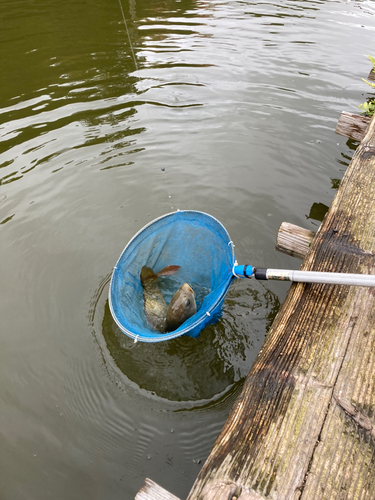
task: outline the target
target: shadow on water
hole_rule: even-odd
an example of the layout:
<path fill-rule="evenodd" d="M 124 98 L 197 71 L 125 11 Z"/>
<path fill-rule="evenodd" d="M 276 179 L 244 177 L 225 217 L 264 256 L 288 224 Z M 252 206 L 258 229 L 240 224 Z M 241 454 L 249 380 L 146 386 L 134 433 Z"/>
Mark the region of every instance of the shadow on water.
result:
<path fill-rule="evenodd" d="M 103 314 L 101 321 L 101 331 L 106 347 L 106 353 L 102 351 L 107 363 L 114 362 L 119 371 L 140 388 L 151 394 L 170 401 L 180 402 L 196 401 L 208 401 L 224 393 L 246 376 L 270 326 L 280 306 L 277 296 L 257 282 L 249 284 L 239 280 L 234 283 L 229 291 L 225 300 L 222 319 L 216 324 L 205 328 L 196 339 L 186 336 L 160 343 L 136 343 L 121 332 L 111 316 L 108 301 L 105 297 L 108 290 L 109 277 L 103 282 L 92 309 L 92 315 Z M 99 326 L 100 317 L 94 322 Z"/>
<path fill-rule="evenodd" d="M 313 219 L 313 220 L 322 222 L 323 220 L 325 215 L 329 209 L 330 208 L 326 205 L 322 203 L 314 203 L 311 207 L 309 215 L 306 215 L 306 219 Z"/>
<path fill-rule="evenodd" d="M 309 215 L 306 214 L 305 216 L 307 220 L 312 220 L 322 222 L 325 216 L 329 209 L 329 206 L 318 202 L 314 202 L 311 207 Z M 336 160 L 339 164 L 343 166 L 342 172 L 345 172 L 348 167 L 357 148 L 359 143 L 349 138 L 346 142 L 347 147 L 350 149 L 350 154 L 345 153 L 341 152 L 340 158 Z M 331 184 L 330 188 L 336 190 L 340 187 L 341 179 L 337 178 L 330 178 Z"/>

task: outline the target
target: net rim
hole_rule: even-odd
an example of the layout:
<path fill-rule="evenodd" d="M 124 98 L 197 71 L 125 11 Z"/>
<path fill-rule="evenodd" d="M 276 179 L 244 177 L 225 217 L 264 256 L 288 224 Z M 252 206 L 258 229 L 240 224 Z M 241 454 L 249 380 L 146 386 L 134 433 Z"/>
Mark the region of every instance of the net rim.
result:
<path fill-rule="evenodd" d="M 206 316 L 211 314 L 215 309 L 225 296 L 234 277 L 233 275 L 228 277 L 222 291 L 213 305 L 203 314 L 199 315 L 195 322 L 181 330 L 177 330 L 169 333 L 163 333 L 155 332 L 155 334 L 145 335 L 141 333 L 137 334 L 129 330 L 121 322 L 118 318 L 115 312 L 112 300 L 112 295 L 114 277 L 115 271 L 124 254 L 135 239 L 152 225 L 166 218 L 176 216 L 176 214 L 197 214 L 211 219 L 222 228 L 228 239 L 228 244 L 231 250 L 232 258 L 234 262 L 235 260 L 233 244 L 229 245 L 231 240 L 228 232 L 221 222 L 211 215 L 201 211 L 193 210 L 177 210 L 163 215 L 151 221 L 144 226 L 132 237 L 124 248 L 116 262 L 116 264 L 113 269 L 110 282 L 108 298 L 109 298 L 109 306 L 112 317 L 119 328 L 122 332 L 131 338 L 136 342 L 139 341 L 153 343 L 169 340 L 179 337 L 186 334 L 201 324 Z"/>

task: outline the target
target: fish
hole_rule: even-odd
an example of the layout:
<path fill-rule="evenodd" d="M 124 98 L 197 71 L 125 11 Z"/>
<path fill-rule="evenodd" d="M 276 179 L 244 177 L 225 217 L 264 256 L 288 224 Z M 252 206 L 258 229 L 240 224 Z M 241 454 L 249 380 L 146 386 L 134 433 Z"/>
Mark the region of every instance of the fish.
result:
<path fill-rule="evenodd" d="M 158 277 L 171 275 L 178 271 L 180 266 L 170 265 L 155 273 L 150 267 L 144 266 L 141 268 L 140 278 L 143 289 L 145 317 L 150 326 L 161 333 L 166 333 L 175 330 L 190 317 L 196 313 L 196 304 L 194 291 L 186 282 L 181 286 L 173 296 L 168 307 L 165 301 L 163 294 L 157 286 L 156 281 Z"/>
<path fill-rule="evenodd" d="M 194 290 L 186 283 L 184 283 L 173 296 L 167 309 L 166 318 L 166 332 L 174 331 L 183 323 L 197 312 Z"/>

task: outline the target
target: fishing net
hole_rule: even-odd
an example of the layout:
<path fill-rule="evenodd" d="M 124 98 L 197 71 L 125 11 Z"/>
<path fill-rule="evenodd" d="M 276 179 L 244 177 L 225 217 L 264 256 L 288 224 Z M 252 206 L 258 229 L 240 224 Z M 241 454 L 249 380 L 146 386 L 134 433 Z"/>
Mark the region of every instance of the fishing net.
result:
<path fill-rule="evenodd" d="M 127 335 L 135 340 L 147 342 L 158 342 L 168 340 L 185 334 L 196 337 L 203 328 L 217 321 L 220 317 L 225 296 L 233 278 L 234 254 L 233 245 L 226 230 L 220 222 L 213 217 L 204 213 L 195 211 L 179 211 L 161 217 L 150 223 L 137 233 L 124 249 L 114 269 L 109 290 L 109 304 L 112 315 L 119 328 Z M 175 275 L 158 279 L 158 284 L 168 304 L 172 296 L 182 284 L 187 283 L 192 287 L 196 296 L 197 310 L 196 314 L 183 323 L 177 330 L 163 334 L 152 329 L 146 319 L 144 311 L 144 301 L 140 273 L 143 265 L 149 266 L 156 272 L 169 265 L 177 265 L 181 267 Z"/>

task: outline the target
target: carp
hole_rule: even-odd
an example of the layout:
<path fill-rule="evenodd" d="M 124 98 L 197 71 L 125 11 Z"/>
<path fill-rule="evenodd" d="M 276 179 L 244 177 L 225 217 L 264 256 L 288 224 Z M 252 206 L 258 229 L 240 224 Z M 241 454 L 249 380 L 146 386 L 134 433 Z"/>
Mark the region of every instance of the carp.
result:
<path fill-rule="evenodd" d="M 152 328 L 162 333 L 166 333 L 175 330 L 190 317 L 196 313 L 196 304 L 194 290 L 186 283 L 181 286 L 173 296 L 169 305 L 167 306 L 162 292 L 158 287 L 156 282 L 158 277 L 172 275 L 181 267 L 170 265 L 155 273 L 150 267 L 143 266 L 141 270 L 140 277 L 143 289 L 145 317 Z"/>

